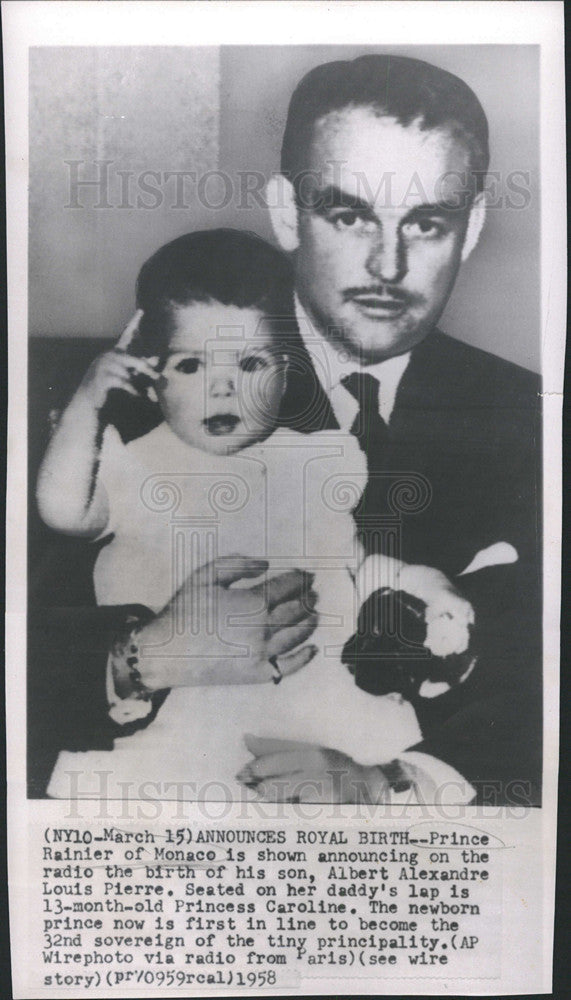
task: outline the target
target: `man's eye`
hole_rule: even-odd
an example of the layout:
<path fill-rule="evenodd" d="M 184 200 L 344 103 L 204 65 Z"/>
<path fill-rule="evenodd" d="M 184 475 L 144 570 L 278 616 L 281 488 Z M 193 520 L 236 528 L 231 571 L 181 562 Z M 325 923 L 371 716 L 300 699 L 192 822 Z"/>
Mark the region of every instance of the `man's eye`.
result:
<path fill-rule="evenodd" d="M 332 213 L 331 219 L 338 230 L 352 229 L 358 232 L 363 232 L 374 227 L 374 222 L 356 211 L 348 209 Z"/>
<path fill-rule="evenodd" d="M 443 224 L 438 220 L 427 218 L 421 218 L 413 222 L 406 223 L 403 229 L 411 236 L 438 236 L 443 235 L 445 228 Z"/>
<path fill-rule="evenodd" d="M 267 367 L 267 363 L 264 358 L 254 355 L 248 355 L 241 359 L 240 363 L 240 367 L 243 372 L 251 372 L 258 371 Z"/>
<path fill-rule="evenodd" d="M 175 367 L 175 371 L 185 374 L 194 374 L 197 372 L 200 363 L 198 358 L 184 358 L 177 363 Z"/>

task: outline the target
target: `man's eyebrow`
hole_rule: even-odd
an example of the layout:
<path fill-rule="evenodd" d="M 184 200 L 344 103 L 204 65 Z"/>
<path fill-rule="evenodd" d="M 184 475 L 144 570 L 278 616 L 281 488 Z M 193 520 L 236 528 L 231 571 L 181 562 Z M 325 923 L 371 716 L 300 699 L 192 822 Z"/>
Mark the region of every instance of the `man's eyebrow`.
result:
<path fill-rule="evenodd" d="M 300 207 L 304 209 L 322 214 L 332 208 L 344 208 L 353 210 L 371 219 L 376 219 L 377 215 L 374 206 L 368 201 L 360 196 L 343 190 L 335 185 L 329 185 L 324 188 L 311 192 L 305 203 L 301 203 Z M 412 206 L 406 216 L 406 220 L 428 215 L 450 216 L 464 206 L 454 205 L 449 202 L 427 202 Z"/>
<path fill-rule="evenodd" d="M 348 208 L 362 213 L 372 217 L 374 214 L 374 210 L 370 203 L 357 195 L 345 191 L 335 185 L 329 185 L 324 188 L 311 192 L 306 202 L 302 202 L 301 207 L 312 211 L 323 212 L 331 208 Z"/>
<path fill-rule="evenodd" d="M 448 202 L 433 202 L 431 203 L 423 203 L 412 206 L 406 216 L 406 220 L 421 216 L 434 215 L 449 216 L 465 206 L 454 205 Z"/>

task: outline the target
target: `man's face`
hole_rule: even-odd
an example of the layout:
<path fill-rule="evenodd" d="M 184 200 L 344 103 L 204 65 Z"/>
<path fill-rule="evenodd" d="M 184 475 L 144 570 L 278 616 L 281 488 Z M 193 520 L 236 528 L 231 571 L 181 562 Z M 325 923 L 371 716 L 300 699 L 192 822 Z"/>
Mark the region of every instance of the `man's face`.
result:
<path fill-rule="evenodd" d="M 446 130 L 422 131 L 415 121 L 406 127 L 367 108 L 352 108 L 330 113 L 315 124 L 308 174 L 301 190 L 301 205 L 298 209 L 298 247 L 295 256 L 297 290 L 306 309 L 323 333 L 366 364 L 404 353 L 423 339 L 437 322 L 448 299 L 460 265 L 469 214 L 466 191 L 469 157 L 466 147 Z"/>

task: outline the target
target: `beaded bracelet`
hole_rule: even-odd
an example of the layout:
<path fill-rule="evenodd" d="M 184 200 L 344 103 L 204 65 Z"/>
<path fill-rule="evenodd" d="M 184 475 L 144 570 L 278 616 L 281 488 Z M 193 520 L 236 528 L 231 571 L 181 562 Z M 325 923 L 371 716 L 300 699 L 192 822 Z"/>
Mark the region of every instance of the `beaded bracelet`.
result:
<path fill-rule="evenodd" d="M 111 667 L 115 689 L 119 698 L 124 699 L 128 698 L 146 701 L 151 700 L 152 692 L 145 687 L 139 668 L 139 653 L 138 632 L 141 624 L 136 620 L 135 627 L 130 629 L 128 633 L 123 632 L 113 640 L 111 651 Z M 133 619 L 128 619 L 126 625 L 133 625 Z"/>

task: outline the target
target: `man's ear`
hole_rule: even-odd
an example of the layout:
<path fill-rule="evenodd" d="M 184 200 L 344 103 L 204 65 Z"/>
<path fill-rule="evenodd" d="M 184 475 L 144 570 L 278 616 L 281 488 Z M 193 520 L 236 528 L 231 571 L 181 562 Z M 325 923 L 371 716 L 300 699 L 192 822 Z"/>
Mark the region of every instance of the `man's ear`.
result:
<path fill-rule="evenodd" d="M 274 233 L 282 249 L 287 252 L 293 252 L 299 246 L 298 231 L 298 216 L 294 190 L 290 181 L 280 173 L 272 177 L 268 183 L 266 190 L 266 199 L 269 210 Z"/>
<path fill-rule="evenodd" d="M 480 192 L 474 199 L 470 211 L 469 219 L 462 251 L 462 262 L 466 261 L 478 242 L 484 224 L 486 212 L 485 192 Z"/>

